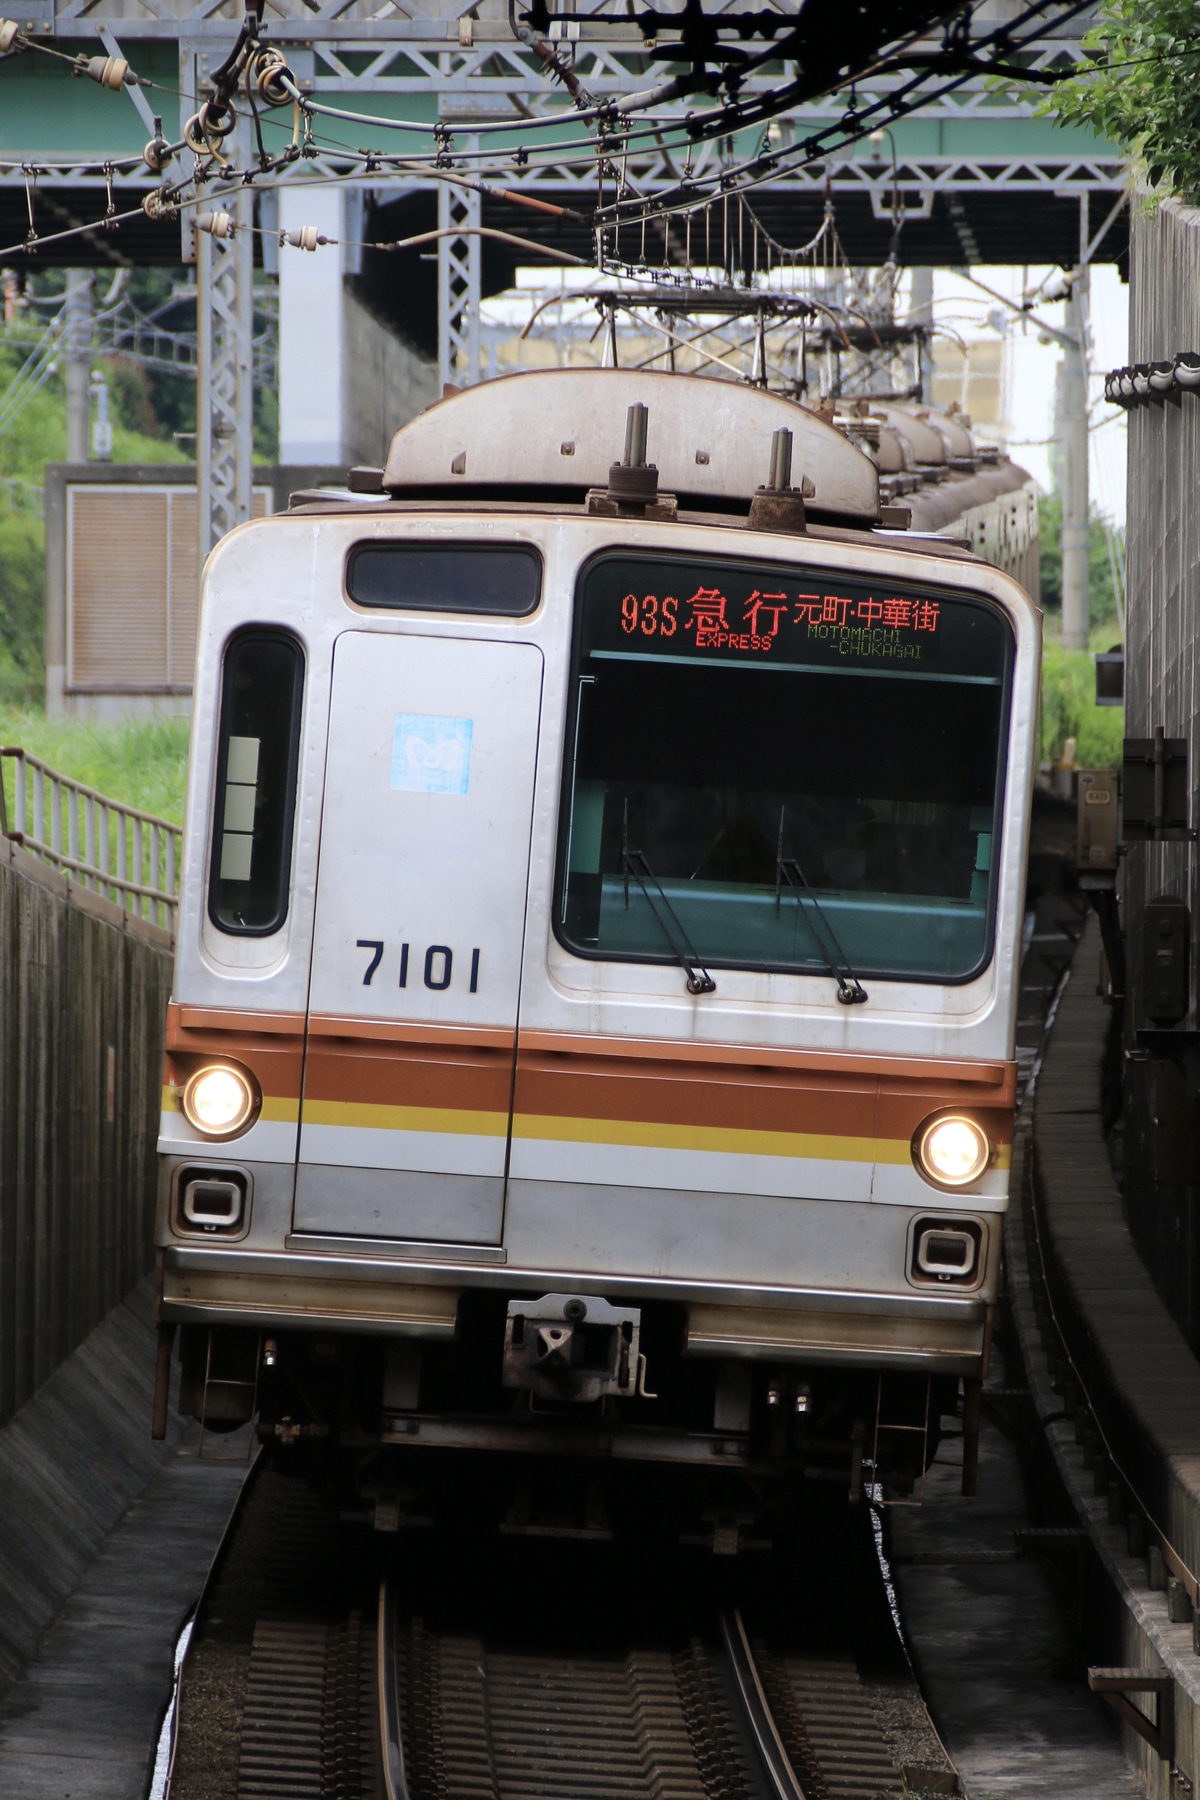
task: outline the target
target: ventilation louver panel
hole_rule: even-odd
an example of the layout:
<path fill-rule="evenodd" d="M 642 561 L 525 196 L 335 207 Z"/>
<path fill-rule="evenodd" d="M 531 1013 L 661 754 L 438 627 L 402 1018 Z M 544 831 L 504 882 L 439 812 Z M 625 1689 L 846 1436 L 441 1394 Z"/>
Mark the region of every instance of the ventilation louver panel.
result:
<path fill-rule="evenodd" d="M 198 569 L 195 489 L 171 485 L 154 487 L 87 483 L 67 487 L 68 687 L 77 690 L 112 692 L 189 691 L 192 683 L 196 636 Z M 252 517 L 261 518 L 269 511 L 270 490 L 256 487 L 252 494 Z"/>

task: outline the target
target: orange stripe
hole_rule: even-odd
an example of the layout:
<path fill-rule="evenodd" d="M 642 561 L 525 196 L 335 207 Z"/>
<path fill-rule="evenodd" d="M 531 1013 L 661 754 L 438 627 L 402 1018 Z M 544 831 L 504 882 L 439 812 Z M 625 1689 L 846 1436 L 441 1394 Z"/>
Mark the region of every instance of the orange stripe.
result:
<path fill-rule="evenodd" d="M 182 1052 L 176 1049 L 168 1050 L 164 1058 L 164 1086 L 182 1088 L 199 1066 L 215 1057 L 229 1058 L 250 1071 L 264 1096 L 296 1103 L 300 1098 L 303 1057 L 299 1044 L 294 1050 L 266 1052 L 235 1041 L 189 1046 Z"/>
<path fill-rule="evenodd" d="M 523 1031 L 517 1063 L 515 1106 L 524 1115 L 724 1129 L 907 1139 L 932 1111 L 960 1106 L 979 1117 L 997 1143 L 1010 1141 L 1016 1064 L 870 1056 Z M 322 1016 L 312 1020 L 305 1087 L 312 1100 L 495 1113 L 508 1111 L 513 1077 L 513 1037 L 507 1031 Z M 182 1084 L 202 1057 L 222 1054 L 246 1064 L 267 1096 L 299 1098 L 304 1045 L 303 1015 L 199 1008 L 172 1003 L 168 1013 L 167 1080 Z"/>
<path fill-rule="evenodd" d="M 673 1062 L 828 1071 L 831 1076 L 863 1075 L 869 1078 L 979 1085 L 1000 1088 L 993 1104 L 1006 1105 L 1015 1102 L 1016 1062 L 938 1059 L 756 1046 L 590 1035 L 521 1029 L 520 1049 L 560 1055 L 658 1059 Z M 313 1035 L 501 1048 L 513 1042 L 510 1031 L 463 1026 L 448 1026 L 315 1015 L 308 1022 Z M 304 1033 L 305 1015 L 204 1008 L 172 1001 L 168 1009 L 168 1029 L 234 1031 L 250 1035 Z"/>
<path fill-rule="evenodd" d="M 867 1139 L 874 1137 L 878 1098 L 876 1083 L 861 1082 L 855 1089 L 814 1084 L 798 1072 L 736 1070 L 700 1071 L 665 1067 L 625 1071 L 582 1066 L 547 1068 L 520 1061 L 515 1092 L 515 1111 L 521 1115 L 654 1123 L 670 1126 L 829 1134 Z"/>
<path fill-rule="evenodd" d="M 287 1013 L 203 1008 L 172 1001 L 168 1008 L 168 1033 L 173 1029 L 193 1031 L 233 1031 L 249 1035 L 272 1034 L 304 1034 L 304 1013 Z"/>
<path fill-rule="evenodd" d="M 164 1084 L 183 1086 L 198 1065 L 215 1056 L 235 1060 L 250 1070 L 264 1095 L 296 1103 L 300 1096 L 304 1046 L 303 1015 L 198 1008 L 172 1003 L 168 1010 Z"/>
<path fill-rule="evenodd" d="M 876 1079 L 892 1078 L 989 1086 L 1001 1089 L 995 1100 L 1000 1104 L 1015 1102 L 1016 1062 L 938 1059 L 710 1043 L 601 1036 L 587 1036 L 521 1028 L 519 1049 L 561 1055 L 623 1057 L 681 1062 L 827 1071 L 834 1076 L 861 1075 Z"/>
<path fill-rule="evenodd" d="M 362 1039 L 357 1043 L 316 1038 L 310 1042 L 305 1078 L 305 1096 L 317 1101 L 509 1114 L 512 1080 L 512 1043 L 502 1050 L 465 1045 L 451 1047 L 407 1045 Z"/>
<path fill-rule="evenodd" d="M 915 1078 L 902 1084 L 826 1069 L 686 1066 L 661 1057 L 655 1064 L 605 1061 L 598 1058 L 520 1054 L 518 1060 L 514 1105 L 518 1115 L 656 1123 L 680 1128 L 742 1130 L 908 1140 L 925 1117 L 944 1108 L 962 1108 L 986 1123 L 995 1142 L 1010 1139 L 1012 1107 L 998 1104 L 998 1090 Z"/>
<path fill-rule="evenodd" d="M 440 1046 L 513 1050 L 515 1030 L 460 1026 L 443 1026 L 405 1021 L 373 1020 L 348 1017 L 314 1015 L 308 1020 L 311 1035 L 349 1040 L 359 1039 Z"/>

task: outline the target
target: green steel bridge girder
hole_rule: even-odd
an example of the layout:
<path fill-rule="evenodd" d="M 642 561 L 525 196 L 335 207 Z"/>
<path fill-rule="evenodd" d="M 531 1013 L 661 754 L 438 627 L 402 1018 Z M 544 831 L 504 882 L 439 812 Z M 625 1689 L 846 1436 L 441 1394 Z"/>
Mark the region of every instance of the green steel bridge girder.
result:
<path fill-rule="evenodd" d="M 835 186 L 848 179 L 858 186 L 868 170 L 876 185 L 890 185 L 892 143 L 903 185 L 919 184 L 920 171 L 904 168 L 908 162 L 1004 166 L 1002 185 L 1112 188 L 1120 152 L 1093 133 L 1032 116 L 1030 103 L 996 95 L 970 94 L 952 107 L 943 104 L 891 126 L 891 142 L 858 144 L 829 158 Z M 0 159 L 47 164 L 68 160 L 127 156 L 141 151 L 149 132 L 130 92 L 113 93 L 73 74 L 70 64 L 30 51 L 0 60 Z M 314 97 L 386 118 L 436 119 L 439 107 L 468 91 L 482 104 L 502 108 L 515 88 L 512 74 L 472 76 L 447 68 L 441 97 L 425 71 L 363 79 L 347 55 L 348 78 L 322 70 L 313 82 Z M 180 44 L 167 39 L 139 37 L 120 44 L 145 85 L 141 93 L 170 136 L 196 106 L 192 94 L 180 95 Z M 323 150 L 375 148 L 401 154 L 429 148 L 429 137 L 318 119 L 316 136 Z M 580 135 L 571 112 L 556 95 L 553 104 L 563 117 L 562 131 L 521 129 L 494 139 L 498 150 Z M 846 108 L 836 95 L 830 102 L 788 117 L 787 126 L 797 139 L 837 120 Z M 265 115 L 267 148 L 291 136 L 290 110 Z M 55 41 L 55 49 L 93 54 L 104 47 L 93 38 Z M 525 97 L 530 104 L 544 103 L 548 85 L 530 69 Z M 959 180 L 948 165 L 940 173 L 939 186 L 979 186 L 965 170 Z M 443 66 L 452 60 L 443 49 L 424 46 L 423 62 L 434 55 Z M 612 78 L 590 83 L 596 91 L 614 91 Z M 0 179 L 22 180 L 14 171 Z"/>

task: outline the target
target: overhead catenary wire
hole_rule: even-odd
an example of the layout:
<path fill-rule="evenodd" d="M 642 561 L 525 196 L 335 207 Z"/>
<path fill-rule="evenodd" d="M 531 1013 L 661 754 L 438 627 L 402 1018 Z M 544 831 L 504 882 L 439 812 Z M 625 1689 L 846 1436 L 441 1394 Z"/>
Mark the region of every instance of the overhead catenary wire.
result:
<path fill-rule="evenodd" d="M 465 225 L 427 230 L 399 240 L 339 239 L 320 234 L 312 227 L 302 227 L 292 230 L 274 230 L 252 225 L 236 225 L 226 211 L 198 216 L 196 226 L 219 238 L 232 237 L 242 229 L 260 237 L 276 239 L 281 247 L 285 245 L 309 251 L 328 246 L 340 246 L 367 249 L 390 253 L 418 247 L 441 239 L 473 236 L 502 242 L 579 267 L 591 267 L 584 258 L 497 228 Z"/>
<path fill-rule="evenodd" d="M 559 261 L 564 264 L 581 267 L 592 267 L 587 259 L 500 229 L 481 226 L 462 225 L 423 232 L 395 242 L 379 242 L 363 241 L 361 247 L 386 252 L 395 252 L 442 239 L 473 236 L 507 243 Z"/>
<path fill-rule="evenodd" d="M 570 120 L 598 120 L 602 127 L 696 91 L 687 78 L 677 77 L 652 88 L 614 99 L 596 100 L 581 110 L 534 116 L 518 121 L 470 121 L 471 136 L 557 129 Z M 685 129 L 692 140 L 706 136 L 725 136 L 770 120 L 800 98 L 795 81 L 754 99 L 733 99 L 707 114 L 671 115 L 647 121 L 647 131 Z M 446 143 L 455 135 L 453 125 L 443 120 L 398 119 L 331 106 L 303 93 L 284 69 L 279 85 L 304 112 L 387 130 L 400 130 L 431 135 Z M 1089 0 L 1031 0 L 1022 14 L 982 38 L 977 48 L 1002 47 L 1008 55 L 1025 47 L 1026 39 L 1014 43 L 1011 33 L 1055 10 L 1060 24 L 1088 8 Z M 833 93 L 904 65 L 905 47 L 919 40 L 919 33 L 912 33 L 876 62 L 831 85 L 827 91 Z M 771 48 L 737 68 L 739 84 L 753 70 L 785 54 L 773 42 Z M 972 66 L 937 91 L 939 95 L 977 76 L 980 68 Z M 901 91 L 908 92 L 930 78 L 930 69 L 919 70 Z M 233 63 L 248 28 L 243 24 L 238 45 L 214 81 Z M 855 116 L 864 118 L 890 104 L 883 98 Z M 20 42 L 47 49 L 22 32 Z"/>
<path fill-rule="evenodd" d="M 879 115 L 895 120 L 954 90 L 979 72 L 975 66 L 927 92 L 920 91 L 929 78 L 929 70 L 918 70 L 899 92 L 876 100 L 860 111 L 853 104 L 843 120 L 791 146 L 763 150 L 710 176 L 684 175 L 675 198 L 635 194 L 630 202 L 628 184 L 620 184 L 614 201 L 598 208 L 593 223 L 603 229 L 622 223 L 636 223 L 696 212 L 723 193 L 745 194 L 790 169 L 801 168 L 855 142 L 877 126 Z M 750 102 L 736 99 L 704 115 L 648 122 L 640 136 L 666 130 L 686 132 L 690 141 L 733 134 L 785 111 L 797 84 L 792 83 Z M 594 117 L 602 128 L 595 140 L 583 140 L 591 155 L 580 163 L 585 167 L 595 158 L 599 167 L 612 148 L 604 133 L 612 122 L 655 101 L 678 97 L 669 83 L 613 102 L 597 103 L 594 109 L 536 120 L 478 122 L 485 131 L 527 131 L 533 126 L 560 127 L 564 117 Z M 213 79 L 217 86 L 217 101 L 208 101 L 191 123 L 228 114 L 244 62 L 237 62 L 248 42 L 251 50 L 262 48 L 243 23 L 236 46 Z M 451 130 L 443 121 L 399 121 L 346 113 L 356 121 L 384 128 L 421 129 L 439 137 L 441 168 L 427 169 L 423 157 L 407 155 L 402 162 L 412 174 L 421 168 L 429 178 L 454 181 L 460 171 L 444 168 L 445 147 Z M 1013 32 L 1057 7 L 1064 20 L 1084 9 L 1086 0 L 1061 8 L 1060 0 L 1034 0 L 1019 17 L 981 40 L 979 49 L 1003 44 L 1006 55 L 1022 48 L 1027 40 L 1013 40 Z M 386 167 L 400 172 L 403 164 L 381 152 L 340 149 L 325 152 L 369 172 Z M 138 208 L 122 214 L 111 214 L 91 225 L 51 234 L 38 242 L 52 243 L 91 229 L 110 228 L 136 216 Z M 292 94 L 295 106 L 308 120 L 314 110 L 335 116 L 347 110 L 326 108 L 281 80 L 281 87 Z M 121 167 L 91 159 L 90 167 L 108 177 L 137 168 L 144 158 L 121 158 Z M 271 174 L 299 159 L 294 133 L 292 146 L 273 162 Z M 244 175 L 243 183 L 268 192 L 270 184 L 253 179 L 262 169 Z M 871 67 L 878 73 L 896 65 L 894 52 Z M 554 145 L 552 159 L 557 166 L 566 166 L 562 143 Z M 516 149 L 510 158 L 520 166 L 527 164 L 528 154 Z M 31 246 L 22 243 L 0 253 L 20 256 Z M 218 143 L 209 145 L 213 160 L 223 164 Z M 787 252 L 772 239 L 771 247 L 791 258 L 804 252 Z M 211 170 L 197 170 L 196 181 L 211 178 Z M 177 209 L 180 202 L 173 199 L 162 215 Z M 220 176 L 228 178 L 233 172 L 221 165 Z M 503 196 L 515 200 L 517 190 L 512 189 Z M 33 178 L 33 165 L 21 169 Z M 313 153 L 306 140 L 304 157 Z"/>
<path fill-rule="evenodd" d="M 61 294 L 55 297 L 59 308 L 44 325 L 41 335 L 7 388 L 0 395 L 0 436 L 10 428 L 36 394 L 56 371 L 58 358 L 71 334 L 71 323 L 67 316 L 66 304 Z M 119 311 L 123 303 L 120 297 L 126 271 L 120 270 L 90 323 L 94 326 L 104 324 Z"/>
<path fill-rule="evenodd" d="M 116 228 L 134 218 L 145 215 L 144 207 L 140 205 L 126 211 L 67 228 L 57 232 L 39 235 L 8 246 L 0 246 L 0 258 L 8 258 L 35 253 L 40 248 L 81 236 Z M 195 201 L 171 202 L 176 206 L 195 204 Z"/>
<path fill-rule="evenodd" d="M 772 34 L 770 43 L 756 55 L 732 61 L 719 73 L 690 73 L 617 98 L 586 96 L 586 103 L 560 113 L 528 116 L 519 123 L 529 129 L 555 129 L 571 118 L 609 122 L 687 97 L 694 92 L 731 85 L 740 89 L 749 73 L 787 58 L 800 27 L 792 25 L 781 46 Z M 281 86 L 304 110 L 349 122 L 444 137 L 453 135 L 453 127 L 442 120 L 398 119 L 331 106 L 300 91 L 283 64 Z M 979 60 L 978 48 L 995 45 L 1008 54 L 1025 46 L 1011 43 L 1012 30 L 1049 12 L 1059 12 L 1059 24 L 1087 9 L 1092 0 L 1032 0 L 1023 14 L 993 31 L 977 47 L 961 80 L 990 72 Z M 748 103 L 733 98 L 714 114 L 690 117 L 690 128 L 696 133 L 716 119 L 722 134 L 775 116 L 791 103 L 784 98 L 799 85 L 795 81 L 778 89 L 774 97 Z M 928 27 L 916 27 L 874 62 L 851 72 L 822 91 L 833 93 L 912 63 L 912 51 Z M 46 44 L 15 21 L 0 20 L 0 54 L 19 47 L 59 58 L 101 81 L 101 72 L 84 65 L 82 58 Z M 583 91 L 578 79 L 556 56 L 552 47 L 520 24 L 510 0 L 510 21 L 515 36 L 548 63 L 553 76 L 566 82 L 572 93 Z M 128 70 L 126 82 L 188 98 L 180 89 Z M 471 135 L 508 132 L 520 127 L 511 121 L 470 121 Z M 1096 72 L 1111 65 L 1094 63 L 1053 72 L 1044 79 L 1061 79 Z M 217 82 L 234 63 L 251 27 L 244 22 L 233 52 L 213 79 Z M 1040 78 L 1042 72 L 996 68 L 1015 81 Z M 654 122 L 656 128 L 670 128 L 678 122 L 673 114 Z M 125 59 L 91 58 L 98 66 Z M 262 50 L 257 38 L 251 39 L 253 49 Z M 927 79 L 930 68 L 914 79 Z M 1177 55 L 1200 54 L 1182 49 Z"/>
<path fill-rule="evenodd" d="M 653 216 L 689 211 L 724 192 L 744 192 L 760 186 L 786 168 L 826 160 L 832 152 L 862 140 L 881 125 L 901 119 L 964 85 L 979 73 L 973 69 L 952 77 L 928 93 L 917 93 L 928 75 L 918 73 L 895 93 L 870 102 L 865 108 L 848 112 L 840 122 L 808 136 L 795 145 L 764 151 L 720 171 L 716 177 L 696 177 L 689 186 L 707 185 L 712 192 L 682 197 L 673 204 L 655 198 Z M 786 109 L 786 102 L 767 112 L 751 101 L 739 106 L 735 104 L 703 117 L 689 116 L 689 130 L 692 137 L 730 136 L 736 131 L 762 123 Z M 1009 50 L 1020 49 L 1033 39 L 1013 41 L 1013 32 L 1042 15 L 1047 8 L 1043 0 L 1037 0 L 1021 15 L 990 34 L 984 43 L 1002 41 Z M 631 208 L 623 212 L 619 197 L 606 208 L 598 208 L 597 217 L 604 222 L 636 223 L 639 215 Z M 1074 0 L 1059 23 L 1085 10 L 1090 0 Z"/>
<path fill-rule="evenodd" d="M 36 393 L 45 383 L 53 372 L 67 332 L 66 308 L 64 303 L 44 329 L 41 337 L 32 349 L 5 392 L 0 395 L 0 434 L 6 432 Z"/>
<path fill-rule="evenodd" d="M 517 121 L 470 121 L 471 136 L 559 128 L 570 119 L 599 121 L 602 127 L 682 97 L 690 90 L 684 78 L 675 78 L 656 87 L 616 99 L 596 101 L 581 110 Z M 670 115 L 647 121 L 646 136 L 664 130 L 684 130 L 692 142 L 707 136 L 724 136 L 771 120 L 791 103 L 780 99 L 798 86 L 791 82 L 771 96 L 749 101 L 732 101 L 708 115 Z M 447 121 L 400 120 L 333 106 L 305 95 L 287 78 L 282 85 L 307 112 L 355 124 L 432 134 L 447 143 L 456 133 Z M 1003 45 L 1007 51 L 1023 49 L 1024 42 L 1012 43 L 1012 32 L 1056 9 L 1062 10 L 1062 22 L 1087 8 L 1091 0 L 1077 0 L 1063 8 L 1063 0 L 1031 0 L 1024 13 L 982 39 L 982 46 Z M 876 64 L 829 88 L 830 93 L 890 69 L 900 54 L 898 50 Z M 979 70 L 971 67 L 937 92 L 948 92 L 979 74 Z M 928 70 L 915 74 L 901 92 L 911 91 L 930 78 Z M 779 58 L 777 46 L 757 60 L 765 63 Z M 870 126 L 845 141 L 856 141 L 874 126 Z M 560 148 L 570 148 L 593 140 L 576 140 Z M 882 99 L 866 110 L 873 111 L 888 104 Z M 739 68 L 739 80 L 744 80 L 747 68 Z"/>
<path fill-rule="evenodd" d="M 361 174 L 381 172 L 419 175 L 424 179 L 470 185 L 471 179 L 456 165 L 498 156 L 494 149 L 456 151 L 454 163 L 448 163 L 444 151 L 392 153 L 371 147 L 357 147 L 313 136 L 303 148 L 289 146 L 270 159 L 267 168 L 260 163 L 241 172 L 224 165 L 221 172 L 227 179 L 240 174 L 246 185 L 265 191 L 264 175 L 322 159 L 348 165 L 343 179 L 357 180 Z M 49 160 L 30 161 L 0 158 L 0 173 L 19 174 L 27 177 L 76 175 L 87 177 L 136 174 L 147 168 L 157 174 L 174 156 L 191 147 L 183 140 L 175 144 L 154 144 L 162 161 L 158 167 L 147 162 L 147 150 L 108 161 L 91 157 L 77 162 Z M 505 165 L 479 171 L 479 178 L 488 175 L 499 177 L 530 168 L 590 169 L 596 165 L 596 146 L 592 139 L 578 139 L 567 145 L 559 143 L 545 149 L 544 160 L 533 160 L 540 152 L 515 145 Z M 549 205 L 520 195 L 518 190 L 509 190 L 502 197 L 525 205 Z M 287 130 L 280 122 L 264 117 L 263 126 Z M 649 128 L 643 132 L 631 132 L 630 138 L 655 136 Z M 588 153 L 569 157 L 562 152 L 572 147 Z M 675 121 L 673 128 L 683 129 L 683 121 Z"/>

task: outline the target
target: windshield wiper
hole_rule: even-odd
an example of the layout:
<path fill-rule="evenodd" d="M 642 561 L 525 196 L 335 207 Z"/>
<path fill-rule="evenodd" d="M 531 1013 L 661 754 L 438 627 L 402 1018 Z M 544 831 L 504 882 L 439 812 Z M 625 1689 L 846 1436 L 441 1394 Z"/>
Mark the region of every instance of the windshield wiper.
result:
<path fill-rule="evenodd" d="M 797 859 L 784 856 L 784 809 L 781 808 L 776 864 L 776 909 L 780 908 L 784 880 L 796 894 L 798 903 L 805 899 L 811 902 L 814 920 L 819 920 L 822 929 L 819 933 L 814 926 L 813 933 L 828 973 L 837 981 L 837 1000 L 844 1005 L 862 1004 L 868 1000 L 868 995 L 852 968 L 838 939 Z M 827 934 L 828 944 L 823 939 L 822 933 Z M 833 947 L 834 954 L 830 955 L 829 944 Z"/>
<path fill-rule="evenodd" d="M 696 995 L 716 992 L 716 983 L 704 968 L 666 894 L 642 851 L 629 848 L 628 831 L 628 801 L 626 797 L 623 814 L 622 873 L 625 889 L 625 906 L 628 911 L 630 876 L 637 882 L 657 923 L 675 958 L 685 972 L 688 993 Z M 663 912 L 659 911 L 650 883 L 657 893 Z"/>

